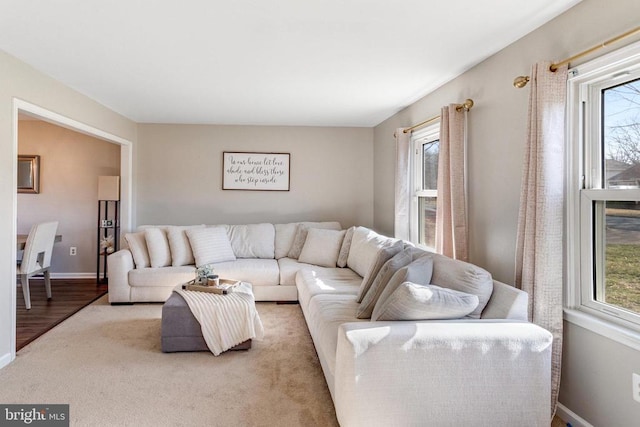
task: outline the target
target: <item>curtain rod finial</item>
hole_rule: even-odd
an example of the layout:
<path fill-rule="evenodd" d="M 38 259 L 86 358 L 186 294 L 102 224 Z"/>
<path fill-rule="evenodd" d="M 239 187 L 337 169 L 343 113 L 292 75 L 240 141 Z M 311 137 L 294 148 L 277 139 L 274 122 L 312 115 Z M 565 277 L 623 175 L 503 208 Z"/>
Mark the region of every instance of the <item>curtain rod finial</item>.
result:
<path fill-rule="evenodd" d="M 530 80 L 530 76 L 519 76 L 514 79 L 513 86 L 516 88 L 524 88 Z"/>

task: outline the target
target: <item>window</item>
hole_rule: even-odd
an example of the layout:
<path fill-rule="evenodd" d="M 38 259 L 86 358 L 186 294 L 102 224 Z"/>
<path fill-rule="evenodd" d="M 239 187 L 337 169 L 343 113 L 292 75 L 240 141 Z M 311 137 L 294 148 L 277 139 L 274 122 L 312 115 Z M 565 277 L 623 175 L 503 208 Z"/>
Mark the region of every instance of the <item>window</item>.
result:
<path fill-rule="evenodd" d="M 640 43 L 578 67 L 576 74 L 569 79 L 569 128 L 568 225 L 568 305 L 601 319 L 640 331 Z"/>
<path fill-rule="evenodd" d="M 437 184 L 439 147 L 439 123 L 412 134 L 413 166 L 414 177 L 412 190 L 411 219 L 411 241 L 417 244 L 435 251 L 436 214 Z"/>

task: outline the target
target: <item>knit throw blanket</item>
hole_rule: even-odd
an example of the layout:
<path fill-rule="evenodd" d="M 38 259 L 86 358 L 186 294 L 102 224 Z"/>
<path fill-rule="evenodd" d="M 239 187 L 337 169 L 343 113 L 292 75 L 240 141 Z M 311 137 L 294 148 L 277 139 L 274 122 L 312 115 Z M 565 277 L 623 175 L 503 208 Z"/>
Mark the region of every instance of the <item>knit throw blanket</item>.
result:
<path fill-rule="evenodd" d="M 173 290 L 181 295 L 187 303 L 193 314 L 200 324 L 203 336 L 211 352 L 216 356 L 229 349 L 249 339 L 261 340 L 264 335 L 263 326 L 255 306 L 251 283 L 242 282 L 235 287 L 233 292 L 225 295 L 194 291 L 183 290 L 180 285 Z"/>

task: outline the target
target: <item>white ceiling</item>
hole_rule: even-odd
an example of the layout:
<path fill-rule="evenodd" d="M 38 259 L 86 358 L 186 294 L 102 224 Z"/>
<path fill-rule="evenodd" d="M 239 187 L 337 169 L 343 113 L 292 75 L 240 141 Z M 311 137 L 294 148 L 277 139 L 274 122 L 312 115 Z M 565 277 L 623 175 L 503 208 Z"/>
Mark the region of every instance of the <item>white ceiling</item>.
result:
<path fill-rule="evenodd" d="M 62 1 L 0 0 L 0 48 L 56 79 L 137 122 L 342 126 L 374 126 L 387 118 L 574 5 L 581 0 L 305 0 L 178 0 L 68 0 Z"/>

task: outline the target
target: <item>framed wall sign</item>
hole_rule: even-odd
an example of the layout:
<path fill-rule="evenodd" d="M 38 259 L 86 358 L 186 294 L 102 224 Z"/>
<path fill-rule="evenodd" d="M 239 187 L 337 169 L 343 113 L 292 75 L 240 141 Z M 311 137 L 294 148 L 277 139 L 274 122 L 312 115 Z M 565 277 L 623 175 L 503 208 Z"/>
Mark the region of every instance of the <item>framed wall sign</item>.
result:
<path fill-rule="evenodd" d="M 289 191 L 290 187 L 290 153 L 244 152 L 225 152 L 223 154 L 223 178 L 222 186 L 223 190 L 242 190 L 265 191 Z"/>

